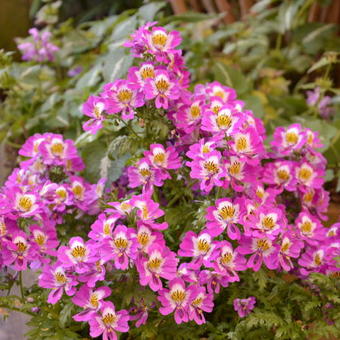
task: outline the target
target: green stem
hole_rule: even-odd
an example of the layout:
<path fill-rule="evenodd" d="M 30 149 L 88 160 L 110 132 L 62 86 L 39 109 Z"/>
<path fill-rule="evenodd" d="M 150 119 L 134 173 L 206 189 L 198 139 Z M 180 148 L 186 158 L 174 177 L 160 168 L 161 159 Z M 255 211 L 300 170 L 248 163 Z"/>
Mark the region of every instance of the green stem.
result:
<path fill-rule="evenodd" d="M 20 271 L 19 274 L 19 283 L 20 289 L 21 297 L 24 301 L 24 293 L 23 284 L 22 275 L 22 271 Z"/>

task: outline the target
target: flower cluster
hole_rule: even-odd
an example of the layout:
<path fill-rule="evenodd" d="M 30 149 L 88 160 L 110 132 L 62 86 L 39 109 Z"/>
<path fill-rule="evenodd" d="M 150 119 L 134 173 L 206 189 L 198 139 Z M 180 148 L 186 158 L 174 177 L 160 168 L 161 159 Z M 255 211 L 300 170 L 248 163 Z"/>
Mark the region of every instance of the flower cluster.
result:
<path fill-rule="evenodd" d="M 241 280 L 243 271 L 258 271 L 263 266 L 271 270 L 288 271 L 305 279 L 312 271 L 332 275 L 338 272 L 334 258 L 339 255 L 339 223 L 328 229 L 322 226 L 328 204 L 328 194 L 323 188 L 326 161 L 317 150 L 321 145 L 318 134 L 297 124 L 276 128 L 270 148 L 265 146 L 266 134 L 262 121 L 254 116 L 237 97 L 235 90 L 216 82 L 196 86 L 192 92 L 188 91 L 189 78 L 178 46 L 181 40 L 178 32 L 169 32 L 153 23 L 148 23 L 135 32 L 125 46 L 130 47 L 134 56 L 142 60 L 141 65 L 130 68 L 127 79 L 120 79 L 105 85 L 99 96 L 90 96 L 83 107 L 84 114 L 91 118 L 82 127 L 95 134 L 111 116 L 121 119 L 128 125 L 133 120 L 142 119 L 147 110 L 155 112 L 172 123 L 171 137 L 163 144 L 155 137 L 147 150 L 142 150 L 136 162 L 126 168 L 116 185 L 120 189 L 117 201 L 104 197 L 106 207 L 100 210 L 96 204 L 102 184 L 91 186 L 72 172 L 81 170 L 83 166 L 72 143 L 57 135 L 47 134 L 30 138 L 19 152 L 30 159 L 21 163 L 21 168 L 14 171 L 2 191 L 5 225 L 17 231 L 2 235 L 3 248 L 29 261 L 31 255 L 23 255 L 31 241 L 19 228 L 20 221 L 32 218 L 53 220 L 53 227 L 65 211 L 76 208 L 85 213 L 94 213 L 98 215 L 88 234 L 88 240 L 75 236 L 51 254 L 53 262 L 46 261 L 39 279 L 39 286 L 50 289 L 48 302 L 57 303 L 65 292 L 82 311 L 73 316 L 74 320 L 88 322 L 91 336 L 96 337 L 102 334 L 104 339 L 116 339 L 116 332 L 128 332 L 128 321 L 135 321 L 136 328 L 148 321 L 148 311 L 157 307 L 162 315 L 173 314 L 176 323 L 193 321 L 200 325 L 205 322 L 205 314 L 213 311 L 215 297 L 221 289 Z M 197 211 L 206 206 L 203 219 L 194 219 L 179 236 L 179 246 L 177 250 L 169 242 L 164 231 L 173 227 L 167 221 L 167 207 L 176 203 L 175 188 L 181 193 L 180 186 L 192 194 L 188 207 Z M 135 294 L 130 310 L 116 311 L 117 300 L 111 290 L 122 284 L 121 273 L 124 279 L 138 281 L 141 294 Z M 255 297 L 234 300 L 234 308 L 243 318 L 255 307 Z M 53 182 L 51 175 L 56 168 L 61 169 L 66 178 L 61 182 Z M 145 300 L 142 292 L 149 288 L 155 297 L 153 301 Z M 47 233 L 43 227 L 33 226 L 32 235 L 37 230 Z M 13 263 L 3 254 L 5 264 Z M 56 243 L 46 248 L 55 248 Z M 127 185 L 131 190 L 122 189 Z"/>
<path fill-rule="evenodd" d="M 178 32 L 174 31 L 168 33 L 164 28 L 155 26 L 155 23 L 148 23 L 136 31 L 125 45 L 131 48 L 134 56 L 143 60 L 139 66 L 129 68 L 127 79 L 118 79 L 113 82 L 104 85 L 103 90 L 98 96 L 90 96 L 83 106 L 83 114 L 91 118 L 83 126 L 84 130 L 94 134 L 103 127 L 103 122 L 111 115 L 126 120 L 130 120 L 134 119 L 135 115 L 139 115 L 138 109 L 152 101 L 157 109 L 172 110 L 176 108 L 179 104 L 186 100 L 189 74 L 185 69 L 183 59 L 181 55 L 181 50 L 175 48 L 180 44 L 181 40 Z"/>
<path fill-rule="evenodd" d="M 31 268 L 38 268 L 42 265 L 49 262 L 49 256 L 55 256 L 58 243 L 55 225 L 62 223 L 63 215 L 72 213 L 91 214 L 97 213 L 98 209 L 97 201 L 103 190 L 104 180 L 95 185 L 91 185 L 75 173 L 84 168 L 84 164 L 78 154 L 72 140 L 64 140 L 61 135 L 47 133 L 42 135 L 37 134 L 29 138 L 18 152 L 27 160 L 20 161 L 20 167 L 13 170 L 0 192 L 0 245 L 1 249 L 0 260 L 0 265 L 20 271 L 26 269 L 29 264 Z"/>
<path fill-rule="evenodd" d="M 57 46 L 50 42 L 51 33 L 47 31 L 39 32 L 37 28 L 32 28 L 28 31 L 34 41 L 28 41 L 18 44 L 18 48 L 22 54 L 22 59 L 28 61 L 32 60 L 38 62 L 49 61 L 53 61 L 55 58 L 55 54 L 59 49 Z"/>

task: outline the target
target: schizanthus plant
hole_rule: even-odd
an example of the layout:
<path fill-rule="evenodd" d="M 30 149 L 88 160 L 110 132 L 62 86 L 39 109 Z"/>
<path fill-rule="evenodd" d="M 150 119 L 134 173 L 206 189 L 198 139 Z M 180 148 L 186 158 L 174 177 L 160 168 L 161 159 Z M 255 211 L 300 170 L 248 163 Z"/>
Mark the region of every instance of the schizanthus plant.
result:
<path fill-rule="evenodd" d="M 19 154 L 28 158 L 11 175 L 2 190 L 1 264 L 19 271 L 28 268 L 42 268 L 39 285 L 50 290 L 48 302 L 57 303 L 65 294 L 71 296 L 74 304 L 83 309 L 72 317 L 77 321 L 89 323 L 91 337 L 102 335 L 104 339 L 116 339 L 116 332 L 127 332 L 132 323 L 136 328 L 148 322 L 148 312 L 156 306 L 162 315 L 172 314 L 176 323 L 193 321 L 199 324 L 205 323 L 205 314 L 213 311 L 215 298 L 222 288 L 240 280 L 240 273 L 247 270 L 257 272 L 262 267 L 281 272 L 290 272 L 304 279 L 314 272 L 330 275 L 338 274 L 335 257 L 339 255 L 339 223 L 328 229 L 323 226 L 329 199 L 328 193 L 323 188 L 326 161 L 317 149 L 322 146 L 318 134 L 297 124 L 276 128 L 270 148 L 265 145 L 266 135 L 262 121 L 254 116 L 237 97 L 235 90 L 216 82 L 196 86 L 189 92 L 189 76 L 179 46 L 181 38 L 177 31 L 169 32 L 153 23 L 148 23 L 137 30 L 125 44 L 137 60 L 137 64 L 129 70 L 127 78 L 108 83 L 98 95 L 91 95 L 83 106 L 83 114 L 91 118 L 82 125 L 85 131 L 96 134 L 114 119 L 122 120 L 127 125 L 134 121 L 143 126 L 144 116 L 149 110 L 164 118 L 172 127 L 168 140 L 161 143 L 156 136 L 148 148 L 142 151 L 134 164 L 127 167 L 120 178 L 129 186 L 121 189 L 118 201 L 110 201 L 110 190 L 103 194 L 104 208 L 99 208 L 97 201 L 102 196 L 103 180 L 93 186 L 74 173 L 84 167 L 72 142 L 54 134 L 36 135 L 26 141 Z M 207 205 L 202 226 L 194 219 L 182 234 L 177 250 L 165 237 L 165 231 L 172 228 L 165 216 L 166 207 L 176 202 L 166 186 L 170 183 L 187 188 L 193 194 L 192 206 L 198 210 Z M 113 288 L 121 283 L 115 280 L 113 273 L 129 273 L 137 276 L 137 283 L 155 293 L 155 300 L 147 303 L 142 296 L 135 296 L 130 310 L 116 310 Z M 56 229 L 68 211 L 98 215 L 86 239 L 75 237 L 57 248 Z M 255 306 L 255 297 L 241 297 L 233 302 L 240 317 L 247 316 Z M 54 181 L 51 176 L 57 168 L 63 175 L 62 181 Z"/>

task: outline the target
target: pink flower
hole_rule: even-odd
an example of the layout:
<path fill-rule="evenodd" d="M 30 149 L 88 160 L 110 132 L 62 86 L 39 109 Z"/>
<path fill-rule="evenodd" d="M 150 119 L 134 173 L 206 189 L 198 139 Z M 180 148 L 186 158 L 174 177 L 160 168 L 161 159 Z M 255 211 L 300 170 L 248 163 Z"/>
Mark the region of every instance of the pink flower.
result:
<path fill-rule="evenodd" d="M 137 245 L 136 240 L 134 236 L 134 230 L 123 225 L 118 225 L 114 230 L 112 237 L 112 239 L 106 239 L 103 244 L 101 251 L 101 256 L 105 262 L 112 259 L 114 260 L 114 264 L 117 269 L 126 270 L 129 265 L 129 259 L 135 259 L 136 255 L 136 251 Z"/>
<path fill-rule="evenodd" d="M 53 228 L 45 230 L 44 230 L 40 227 L 37 225 L 31 225 L 30 228 L 31 234 L 33 237 L 33 247 L 40 255 L 44 255 L 46 254 L 54 256 L 56 256 L 57 253 L 55 249 L 58 245 L 59 244 L 55 230 Z"/>
<path fill-rule="evenodd" d="M 206 91 L 209 96 L 214 97 L 218 97 L 222 99 L 224 103 L 228 103 L 233 101 L 235 100 L 237 95 L 235 90 L 229 87 L 225 86 L 221 84 L 217 81 L 214 81 L 214 82 L 206 84 Z"/>
<path fill-rule="evenodd" d="M 299 214 L 297 219 L 295 221 L 295 225 L 299 233 L 300 238 L 309 244 L 313 246 L 317 246 L 322 239 L 323 241 L 325 234 L 321 224 L 319 220 L 308 213 L 304 211 Z"/>
<path fill-rule="evenodd" d="M 107 99 L 107 112 L 110 114 L 115 114 L 120 112 L 122 114 L 122 118 L 128 120 L 133 119 L 136 112 L 135 109 L 144 105 L 143 94 L 137 91 L 136 87 L 132 84 L 126 80 L 119 79 L 112 83 L 107 83 L 104 87 L 103 97 Z"/>
<path fill-rule="evenodd" d="M 294 268 L 294 264 L 292 263 L 291 258 L 298 258 L 301 250 L 303 247 L 303 242 L 300 241 L 296 239 L 294 239 L 288 235 L 286 235 L 282 237 L 281 245 L 279 255 L 279 263 L 280 265 L 285 271 L 289 271 Z"/>
<path fill-rule="evenodd" d="M 91 117 L 92 118 L 83 124 L 83 130 L 91 132 L 89 133 L 95 134 L 98 130 L 102 128 L 105 117 L 105 112 L 108 104 L 106 99 L 99 97 L 94 96 L 90 96 L 84 104 L 82 110 L 84 115 Z"/>
<path fill-rule="evenodd" d="M 76 290 L 74 286 L 77 286 L 77 281 L 70 275 L 66 273 L 63 267 L 60 263 L 57 263 L 52 266 L 46 265 L 42 273 L 39 277 L 39 285 L 40 287 L 52 289 L 48 297 L 48 303 L 54 304 L 58 302 L 61 298 L 64 291 L 67 295 L 72 296 Z"/>
<path fill-rule="evenodd" d="M 317 272 L 321 271 L 322 267 L 324 267 L 326 263 L 325 249 L 324 247 L 318 248 L 313 248 L 315 247 L 311 248 L 310 248 L 303 254 L 302 255 L 298 261 L 298 264 L 302 267 L 306 267 L 300 269 L 301 273 L 306 276 L 311 272 Z"/>
<path fill-rule="evenodd" d="M 278 246 L 274 244 L 271 239 L 267 237 L 257 238 L 248 238 L 244 237 L 241 240 L 239 245 L 236 250 L 241 254 L 252 254 L 247 263 L 248 268 L 252 268 L 255 272 L 259 270 L 263 261 L 267 267 L 272 270 L 278 268 Z"/>
<path fill-rule="evenodd" d="M 178 260 L 176 258 L 176 254 L 170 251 L 167 247 L 159 245 L 155 243 L 149 247 L 146 258 L 141 258 L 137 263 L 137 267 L 139 274 L 140 280 L 140 284 L 143 286 L 149 285 L 153 291 L 159 291 L 162 287 L 162 283 L 159 277 L 162 277 L 168 280 L 173 280 L 176 276 L 176 272 Z"/>
<path fill-rule="evenodd" d="M 288 161 L 278 161 L 266 164 L 264 172 L 263 177 L 264 182 L 269 184 L 274 185 L 281 190 L 294 191 L 296 190 L 296 182 L 294 170 L 294 162 Z"/>
<path fill-rule="evenodd" d="M 179 91 L 175 81 L 171 80 L 170 76 L 168 72 L 164 70 L 157 70 L 154 78 L 148 79 L 148 80 L 145 86 L 145 98 L 149 100 L 155 99 L 155 105 L 157 109 L 162 108 L 166 110 L 169 108 L 169 101 L 174 100 L 179 98 Z"/>
<path fill-rule="evenodd" d="M 88 269 L 88 263 L 94 263 L 97 259 L 97 255 L 95 249 L 84 243 L 83 239 L 80 237 L 72 237 L 69 242 L 69 246 L 61 246 L 58 250 L 58 259 L 62 264 L 66 268 L 72 268 L 78 273 L 85 273 Z"/>
<path fill-rule="evenodd" d="M 244 299 L 238 299 L 240 298 L 234 299 L 233 306 L 234 304 L 234 310 L 238 312 L 239 317 L 243 318 L 244 317 L 248 315 L 254 309 L 256 302 L 256 301 L 255 297 L 251 296 L 251 297 Z"/>
<path fill-rule="evenodd" d="M 228 281 L 231 282 L 239 281 L 239 277 L 236 271 L 242 271 L 247 269 L 246 263 L 246 259 L 236 251 L 233 248 L 229 242 L 225 241 L 220 241 L 217 245 L 211 257 L 211 262 L 208 267 L 213 267 L 216 272 L 228 277 Z"/>
<path fill-rule="evenodd" d="M 220 152 L 216 151 L 211 152 L 204 155 L 204 159 L 198 159 L 191 162 L 185 163 L 191 168 L 190 177 L 196 179 L 201 179 L 200 185 L 200 189 L 208 193 L 211 191 L 214 185 L 219 186 L 223 186 L 223 178 L 225 175 L 225 173 L 221 163 L 221 156 Z"/>
<path fill-rule="evenodd" d="M 278 152 L 282 155 L 289 155 L 294 151 L 298 151 L 302 148 L 306 141 L 306 133 L 302 128 L 300 124 L 293 124 L 286 128 L 282 127 L 276 128 L 274 134 L 274 139 L 271 143 L 274 150 Z"/>
<path fill-rule="evenodd" d="M 39 199 L 37 193 L 31 192 L 23 192 L 18 186 L 12 190 L 8 192 L 8 198 L 13 201 L 13 215 L 25 218 L 36 215 L 40 212 L 41 208 L 39 204 Z"/>
<path fill-rule="evenodd" d="M 205 319 L 203 311 L 208 313 L 212 312 L 214 304 L 213 301 L 213 294 L 207 293 L 205 287 L 197 286 L 198 285 L 193 285 L 188 288 L 190 292 L 189 312 L 189 320 L 193 320 L 199 325 L 205 323 Z"/>
<path fill-rule="evenodd" d="M 311 165 L 306 162 L 304 162 L 295 167 L 295 174 L 298 184 L 302 186 L 314 188 L 319 188 L 323 185 L 324 181 L 325 180 L 321 177 L 324 175 L 324 171 L 319 168 L 318 169 L 314 169 Z"/>
<path fill-rule="evenodd" d="M 12 268 L 18 271 L 26 270 L 28 261 L 32 261 L 34 258 L 34 252 L 32 252 L 31 244 L 27 241 L 27 236 L 24 232 L 20 231 L 16 231 L 12 233 L 11 240 L 6 240 L 4 244 L 5 247 L 2 250 L 3 263 L 8 266 L 10 265 Z"/>
<path fill-rule="evenodd" d="M 76 305 L 81 307 L 85 310 L 73 316 L 73 319 L 77 321 L 87 321 L 91 320 L 96 313 L 101 307 L 103 303 L 103 299 L 111 295 L 111 289 L 108 287 L 101 287 L 94 290 L 89 288 L 84 284 L 75 295 L 72 299 L 72 302 Z"/>
<path fill-rule="evenodd" d="M 96 338 L 102 334 L 103 340 L 117 340 L 117 335 L 115 331 L 122 332 L 128 332 L 129 328 L 128 324 L 129 318 L 128 312 L 126 310 L 122 310 L 117 312 L 115 311 L 115 307 L 113 303 L 108 301 L 109 302 L 103 302 L 101 307 L 97 314 L 93 315 L 89 321 L 90 331 L 90 337 Z"/>
<path fill-rule="evenodd" d="M 40 144 L 45 140 L 45 135 L 38 134 L 34 134 L 34 135 L 28 138 L 22 146 L 18 153 L 23 156 L 32 158 L 36 156 L 40 153 L 39 148 Z"/>
<path fill-rule="evenodd" d="M 181 167 L 181 160 L 175 148 L 170 146 L 165 149 L 163 145 L 159 144 L 150 144 L 150 151 L 144 151 L 144 155 L 154 167 L 163 170 L 173 169 L 177 169 Z M 170 178 L 169 174 L 167 178 Z"/>
<path fill-rule="evenodd" d="M 215 271 L 206 270 L 202 270 L 199 274 L 199 284 L 204 285 L 206 285 L 208 293 L 210 294 L 214 293 L 218 294 L 220 291 L 221 286 L 226 288 L 229 284 L 229 277 L 223 274 L 221 274 Z"/>
<path fill-rule="evenodd" d="M 204 263 L 205 267 L 209 262 L 209 258 L 211 254 L 215 247 L 210 234 L 204 231 L 198 234 L 198 235 L 191 231 L 188 231 L 185 235 L 180 244 L 180 248 L 178 252 L 179 255 L 185 257 L 193 257 L 193 259 L 190 263 L 190 267 L 194 269 L 199 269 Z"/>
<path fill-rule="evenodd" d="M 200 123 L 203 113 L 205 107 L 203 102 L 201 98 L 197 98 L 193 97 L 191 101 L 190 105 L 184 105 L 178 109 L 176 117 L 177 123 L 176 121 L 176 126 L 180 129 L 187 133 L 191 133 Z"/>
<path fill-rule="evenodd" d="M 241 207 L 240 200 L 236 199 L 234 203 L 230 198 L 224 198 L 216 200 L 216 206 L 208 207 L 207 212 L 206 218 L 209 222 L 207 224 L 207 229 L 211 235 L 216 236 L 220 235 L 227 227 L 227 233 L 229 238 L 233 240 L 239 239 L 241 235 L 239 228 L 235 225 L 240 222 L 240 215 Z"/>
<path fill-rule="evenodd" d="M 142 63 L 139 67 L 131 67 L 128 72 L 128 80 L 132 83 L 140 85 L 138 86 L 140 91 L 143 91 L 146 84 L 149 79 L 154 79 L 155 77 L 155 66 L 153 63 L 149 62 L 144 62 L 146 63 Z"/>
<path fill-rule="evenodd" d="M 161 303 L 162 305 L 159 310 L 162 315 L 167 315 L 174 312 L 174 317 L 177 324 L 184 322 L 188 322 L 189 318 L 188 309 L 190 298 L 191 291 L 187 289 L 183 280 L 179 278 L 175 278 L 169 282 L 169 289 L 161 289 L 157 298 Z"/>
<path fill-rule="evenodd" d="M 112 231 L 118 218 L 117 216 L 108 216 L 107 218 L 105 214 L 100 214 L 97 219 L 91 226 L 91 230 L 88 235 L 91 239 L 99 241 L 112 237 Z"/>

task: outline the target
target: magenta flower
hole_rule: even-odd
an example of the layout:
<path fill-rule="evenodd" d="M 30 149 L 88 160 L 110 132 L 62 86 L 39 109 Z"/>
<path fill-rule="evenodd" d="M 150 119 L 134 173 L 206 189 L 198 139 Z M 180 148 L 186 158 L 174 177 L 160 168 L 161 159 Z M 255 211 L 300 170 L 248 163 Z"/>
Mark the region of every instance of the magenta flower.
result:
<path fill-rule="evenodd" d="M 217 151 L 213 151 L 204 155 L 204 159 L 198 159 L 191 162 L 185 163 L 191 168 L 190 177 L 196 179 L 200 179 L 200 189 L 208 193 L 212 190 L 213 186 L 222 186 L 225 173 L 221 163 L 221 153 Z"/>
<path fill-rule="evenodd" d="M 231 148 L 234 154 L 243 159 L 248 163 L 252 165 L 256 165 L 259 163 L 259 159 L 261 159 L 264 157 L 265 153 L 264 147 L 262 139 L 258 134 L 255 128 L 248 127 L 247 129 L 237 132 L 233 136 L 231 143 Z"/>
<path fill-rule="evenodd" d="M 104 261 L 114 260 L 114 264 L 117 269 L 126 270 L 129 265 L 129 259 L 135 259 L 136 257 L 137 244 L 134 235 L 134 230 L 123 225 L 118 225 L 114 230 L 112 238 L 105 240 L 101 249 L 101 256 Z"/>
<path fill-rule="evenodd" d="M 144 62 L 146 63 L 142 63 L 139 67 L 131 67 L 128 72 L 128 79 L 131 83 L 138 84 L 141 91 L 143 91 L 144 88 L 146 84 L 149 79 L 154 79 L 155 77 L 155 66 L 153 63 L 149 62 Z"/>
<path fill-rule="evenodd" d="M 143 94 L 137 91 L 136 86 L 135 86 L 126 80 L 119 79 L 112 83 L 107 83 L 104 87 L 103 97 L 107 99 L 107 113 L 112 114 L 121 113 L 123 119 L 129 120 L 133 119 L 136 112 L 136 108 L 143 106 L 144 104 Z"/>
<path fill-rule="evenodd" d="M 181 159 L 178 154 L 174 147 L 170 146 L 165 149 L 163 145 L 159 144 L 150 144 L 150 151 L 144 151 L 144 155 L 154 167 L 163 170 L 173 169 L 177 169 L 181 167 Z M 166 177 L 169 178 L 170 176 Z"/>
<path fill-rule="evenodd" d="M 266 164 L 264 174 L 263 173 L 264 179 L 263 177 L 264 182 L 273 185 L 277 186 L 280 190 L 295 191 L 296 189 L 296 181 L 294 171 L 294 162 L 288 161 L 277 161 Z"/>
<path fill-rule="evenodd" d="M 34 134 L 34 135 L 28 138 L 22 146 L 20 150 L 18 151 L 19 155 L 32 158 L 36 156 L 40 153 L 39 147 L 41 143 L 45 140 L 45 135 L 38 134 Z"/>
<path fill-rule="evenodd" d="M 239 317 L 243 318 L 244 317 L 248 315 L 255 307 L 256 302 L 256 298 L 252 296 L 251 297 L 244 299 L 238 299 L 240 298 L 234 299 L 233 306 L 234 304 L 234 310 L 238 312 Z"/>
<path fill-rule="evenodd" d="M 247 262 L 244 256 L 240 255 L 237 251 L 235 251 L 229 242 L 225 241 L 220 241 L 217 245 L 211 257 L 211 262 L 208 267 L 213 267 L 216 272 L 224 276 L 228 277 L 228 281 L 231 282 L 239 281 L 239 277 L 236 271 L 242 271 L 247 269 L 246 262 Z"/>
<path fill-rule="evenodd" d="M 4 248 L 2 249 L 2 253 L 3 263 L 8 266 L 10 266 L 14 269 L 18 271 L 26 270 L 27 268 L 28 261 L 32 261 L 34 258 L 34 252 L 32 252 L 31 244 L 27 241 L 27 236 L 24 232 L 20 231 L 16 231 L 12 233 L 11 240 L 6 240 L 4 244 Z"/>
<path fill-rule="evenodd" d="M 211 294 L 213 293 L 217 294 L 220 292 L 221 286 L 226 288 L 229 284 L 229 278 L 227 275 L 221 274 L 215 271 L 206 270 L 202 270 L 199 274 L 199 284 L 202 285 L 206 285 L 208 293 Z"/>
<path fill-rule="evenodd" d="M 325 247 L 317 248 L 312 247 L 314 248 L 308 248 L 303 255 L 299 257 L 298 264 L 302 267 L 306 267 L 300 269 L 302 275 L 306 276 L 311 272 L 318 272 L 325 266 L 326 262 L 326 256 Z"/>
<path fill-rule="evenodd" d="M 185 235 L 180 244 L 180 248 L 178 252 L 179 255 L 185 257 L 191 257 L 194 259 L 190 263 L 190 267 L 193 269 L 199 269 L 204 263 L 205 267 L 209 262 L 211 254 L 215 247 L 215 245 L 210 234 L 203 231 L 197 235 L 197 234 L 189 230 Z"/>
<path fill-rule="evenodd" d="M 288 271 L 289 271 L 294 268 L 291 258 L 298 258 L 303 247 L 303 242 L 300 241 L 296 239 L 294 239 L 288 235 L 286 235 L 282 237 L 281 245 L 278 260 L 279 258 L 279 263 L 283 270 Z"/>
<path fill-rule="evenodd" d="M 154 231 L 152 231 L 148 225 L 143 223 L 143 222 L 138 221 L 137 224 L 138 229 L 136 234 L 137 246 L 139 254 L 139 255 L 143 256 L 146 253 L 148 253 L 149 247 L 153 245 L 154 244 L 156 244 L 160 246 L 165 247 L 165 241 L 163 236 L 160 232 Z"/>
<path fill-rule="evenodd" d="M 85 273 L 88 269 L 88 263 L 92 263 L 96 261 L 97 257 L 96 250 L 91 247 L 83 241 L 82 237 L 72 237 L 69 242 L 69 246 L 61 246 L 58 250 L 58 259 L 62 264 L 64 268 L 72 268 L 78 273 Z"/>
<path fill-rule="evenodd" d="M 96 313 L 101 307 L 103 303 L 103 299 L 111 295 L 111 289 L 108 287 L 101 287 L 94 290 L 85 285 L 83 285 L 75 295 L 72 299 L 72 301 L 74 304 L 83 308 L 83 311 L 73 316 L 73 319 L 77 321 L 87 321 L 91 320 Z"/>
<path fill-rule="evenodd" d="M 101 241 L 107 238 L 113 237 L 112 236 L 112 231 L 118 218 L 119 217 L 113 216 L 108 216 L 107 218 L 105 214 L 100 214 L 97 219 L 91 226 L 91 230 L 88 235 L 91 239 L 98 241 Z"/>
<path fill-rule="evenodd" d="M 233 107 L 229 105 L 225 105 L 218 111 L 217 115 L 215 112 L 209 111 L 203 116 L 202 121 L 202 130 L 214 133 L 214 138 L 220 139 L 226 136 L 230 136 L 234 134 L 242 122 L 240 114 L 234 111 Z"/>
<path fill-rule="evenodd" d="M 323 176 L 324 176 L 324 172 L 322 169 L 318 168 L 319 169 L 315 169 L 308 163 L 306 161 L 295 167 L 295 174 L 298 184 L 302 185 L 302 186 L 314 188 L 319 188 L 323 185 L 324 181 Z"/>
<path fill-rule="evenodd" d="M 56 45 L 52 44 L 49 40 L 52 34 L 48 31 L 40 32 L 35 28 L 31 28 L 28 33 L 33 37 L 33 42 L 26 42 L 18 44 L 18 48 L 23 55 L 21 59 L 30 61 L 31 60 L 39 62 L 48 61 L 53 61 L 55 58 L 55 53 L 60 49 Z"/>
<path fill-rule="evenodd" d="M 155 202 L 150 198 L 146 195 L 138 195 L 140 196 L 135 196 L 131 199 L 131 203 L 137 210 L 137 215 L 138 219 L 151 228 L 155 230 L 162 230 L 167 229 L 168 225 L 166 222 L 161 223 L 157 223 L 154 221 L 165 214 L 163 210 L 159 209 L 159 204 Z"/>
<path fill-rule="evenodd" d="M 36 225 L 31 225 L 30 228 L 31 233 L 33 237 L 33 249 L 37 251 L 39 255 L 40 254 L 43 255 L 47 254 L 49 255 L 56 256 L 57 252 L 55 250 L 59 243 L 57 239 L 56 231 L 52 228 L 47 230 L 44 230 L 40 227 Z"/>
<path fill-rule="evenodd" d="M 137 263 L 137 267 L 139 274 L 140 280 L 140 284 L 143 286 L 149 285 L 153 291 L 159 291 L 162 287 L 162 283 L 159 277 L 162 277 L 168 280 L 173 280 L 176 276 L 176 272 L 178 260 L 176 258 L 176 254 L 170 251 L 167 247 L 159 245 L 155 243 L 149 247 L 147 254 L 147 258 L 141 258 Z"/>
<path fill-rule="evenodd" d="M 193 320 L 199 325 L 205 323 L 205 318 L 203 312 L 207 312 L 210 313 L 213 309 L 214 304 L 213 301 L 214 296 L 210 293 L 207 293 L 205 287 L 197 286 L 198 285 L 193 285 L 188 288 L 188 290 L 190 293 L 190 298 L 188 314 L 189 314 L 189 320 Z"/>
<path fill-rule="evenodd" d="M 166 110 L 169 108 L 169 101 L 174 100 L 179 98 L 179 91 L 175 81 L 171 80 L 170 76 L 168 72 L 164 70 L 156 70 L 155 78 L 148 79 L 144 89 L 145 93 L 145 98 L 149 100 L 155 99 L 155 105 L 157 109 L 162 108 Z"/>
<path fill-rule="evenodd" d="M 102 128 L 105 117 L 105 112 L 107 109 L 108 104 L 106 99 L 99 97 L 94 96 L 90 96 L 87 100 L 83 105 L 82 110 L 83 114 L 92 118 L 83 124 L 83 129 L 95 135 L 97 131 Z"/>
<path fill-rule="evenodd" d="M 175 278 L 169 282 L 169 289 L 161 289 L 157 298 L 161 303 L 162 305 L 158 311 L 163 315 L 167 315 L 174 312 L 174 317 L 177 324 L 184 322 L 188 322 L 189 318 L 189 304 L 191 291 L 187 289 L 184 281 L 179 278 Z"/>
<path fill-rule="evenodd" d="M 206 84 L 206 89 L 207 95 L 211 96 L 212 97 L 218 97 L 222 99 L 224 103 L 226 103 L 233 102 L 236 98 L 237 95 L 235 90 L 226 86 L 223 85 L 217 81 L 214 81 L 214 82 Z"/>
<path fill-rule="evenodd" d="M 52 289 L 48 297 L 48 302 L 52 304 L 57 303 L 62 297 L 64 290 L 67 295 L 72 296 L 76 291 L 75 287 L 78 283 L 72 276 L 65 272 L 64 267 L 59 263 L 57 263 L 52 266 L 46 265 L 42 273 L 39 277 L 39 283 L 38 283 L 40 287 Z"/>
<path fill-rule="evenodd" d="M 103 340 L 117 340 L 117 336 L 116 331 L 126 333 L 124 332 L 128 332 L 129 328 L 128 324 L 129 318 L 128 312 L 126 310 L 122 310 L 117 312 L 116 313 L 114 304 L 111 302 L 103 302 L 101 307 L 97 314 L 93 315 L 89 321 L 90 331 L 90 337 L 96 338 L 102 334 Z"/>
<path fill-rule="evenodd" d="M 178 109 L 176 117 L 177 123 L 176 121 L 176 126 L 180 129 L 182 129 L 185 133 L 189 133 L 193 132 L 195 128 L 199 126 L 203 113 L 205 109 L 205 106 L 201 98 L 197 98 L 193 97 L 191 101 L 190 105 L 184 105 Z"/>
<path fill-rule="evenodd" d="M 227 227 L 227 233 L 229 238 L 233 240 L 239 239 L 241 235 L 239 228 L 235 225 L 240 222 L 240 213 L 241 209 L 240 200 L 236 199 L 234 203 L 230 198 L 224 198 L 216 200 L 216 206 L 212 206 L 207 208 L 206 218 L 209 222 L 207 224 L 207 229 L 211 235 L 216 236 L 220 235 Z"/>
<path fill-rule="evenodd" d="M 302 128 L 300 124 L 293 124 L 286 128 L 282 127 L 276 128 L 274 134 L 274 138 L 271 144 L 274 150 L 278 152 L 282 155 L 288 155 L 294 151 L 299 151 L 304 145 L 306 141 L 306 133 Z"/>
<path fill-rule="evenodd" d="M 243 237 L 241 240 L 239 245 L 236 250 L 241 254 L 252 254 L 248 260 L 247 264 L 248 268 L 252 268 L 255 272 L 259 270 L 263 261 L 267 267 L 272 270 L 278 268 L 278 246 L 273 243 L 271 239 L 266 237 L 258 238 L 249 238 Z"/>
<path fill-rule="evenodd" d="M 299 214 L 297 219 L 295 220 L 295 224 L 299 233 L 300 238 L 309 244 L 309 245 L 316 246 L 318 245 L 320 241 L 324 239 L 325 235 L 323 228 L 319 220 L 308 213 L 304 211 Z"/>
<path fill-rule="evenodd" d="M 39 199 L 37 193 L 31 192 L 23 192 L 18 186 L 12 190 L 8 192 L 8 197 L 13 203 L 12 211 L 15 216 L 23 217 L 25 218 L 37 215 L 41 211 L 41 207 L 39 204 Z"/>

